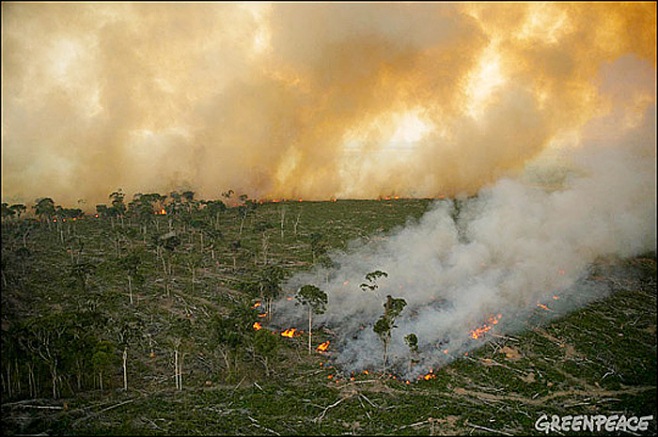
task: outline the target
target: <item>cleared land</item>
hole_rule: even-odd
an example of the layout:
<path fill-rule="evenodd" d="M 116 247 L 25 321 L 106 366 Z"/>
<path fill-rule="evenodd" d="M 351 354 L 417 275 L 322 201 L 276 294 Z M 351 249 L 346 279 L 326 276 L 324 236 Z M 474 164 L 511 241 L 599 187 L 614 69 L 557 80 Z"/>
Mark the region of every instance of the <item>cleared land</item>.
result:
<path fill-rule="evenodd" d="M 403 199 L 374 201 L 303 202 L 268 203 L 212 213 L 196 204 L 176 214 L 111 218 L 87 218 L 49 224 L 10 219 L 2 223 L 2 434 L 81 435 L 466 435 L 539 435 L 534 423 L 543 415 L 595 415 L 654 416 L 647 431 L 635 431 L 640 435 L 656 435 L 656 253 L 625 260 L 605 260 L 591 273 L 614 290 L 610 296 L 551 323 L 511 336 L 500 336 L 477 351 L 435 371 L 434 378 L 410 383 L 373 372 L 346 376 L 327 363 L 331 353 L 307 355 L 305 336 L 290 338 L 260 334 L 251 327 L 256 320 L 268 325 L 251 306 L 269 294 L 286 293 L 276 287 L 281 278 L 321 261 L 328 248 L 345 248 L 352 239 L 372 239 L 423 215 L 432 201 Z M 317 331 L 317 343 L 331 338 L 331 332 Z M 175 378 L 176 363 L 181 370 L 181 378 Z M 607 434 L 628 435 L 621 429 Z M 164 238 L 173 230 L 177 239 Z"/>

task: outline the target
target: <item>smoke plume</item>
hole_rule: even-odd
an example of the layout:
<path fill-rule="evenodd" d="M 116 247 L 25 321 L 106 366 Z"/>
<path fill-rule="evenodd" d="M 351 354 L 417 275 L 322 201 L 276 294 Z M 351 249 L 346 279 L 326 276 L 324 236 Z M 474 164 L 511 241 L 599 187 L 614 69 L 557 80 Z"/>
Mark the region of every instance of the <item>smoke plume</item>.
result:
<path fill-rule="evenodd" d="M 193 3 L 40 3 L 2 2 L 2 201 L 32 205 L 37 197 L 51 197 L 60 204 L 81 204 L 90 209 L 120 187 L 127 194 L 189 189 L 202 198 L 216 198 L 229 188 L 252 198 L 373 198 L 390 195 L 457 199 L 438 201 L 420 221 L 332 256 L 334 266 L 301 273 L 287 284 L 291 289 L 312 282 L 329 294 L 328 312 L 316 320 L 337 332 L 336 361 L 348 370 L 379 367 L 382 345 L 372 329 L 387 294 L 408 302 L 395 324 L 390 351 L 391 365 L 410 376 L 446 362 L 483 343 L 494 333 L 514 332 L 540 317 L 556 316 L 609 292 L 587 276 L 595 260 L 656 250 L 656 170 L 656 7 L 651 3 Z M 421 362 L 411 371 L 405 371 L 410 352 L 402 339 L 411 332 L 418 336 Z M 293 322 L 304 319 L 303 311 L 280 302 L 279 320 Z M 366 274 L 378 270 L 386 272 L 372 292 L 360 290 Z"/>
<path fill-rule="evenodd" d="M 518 176 L 526 165 L 546 151 L 579 145 L 582 128 L 594 118 L 622 109 L 635 117 L 656 99 L 651 89 L 644 88 L 609 96 L 600 93 L 601 70 L 610 65 L 622 66 L 616 73 L 622 81 L 638 64 L 655 76 L 656 9 L 651 3 L 525 4 L 420 3 L 344 4 L 134 3 L 40 3 L 2 2 L 3 201 L 32 204 L 37 197 L 49 196 L 62 205 L 84 200 L 89 209 L 120 187 L 128 194 L 190 189 L 203 198 L 216 198 L 229 188 L 254 198 L 372 198 L 382 195 L 437 197 L 476 193 L 500 178 Z M 634 60 L 623 69 L 622 57 Z"/>
<path fill-rule="evenodd" d="M 528 165 L 524 173 L 514 178 L 502 178 L 480 190 L 477 196 L 438 201 L 418 222 L 364 243 L 355 243 L 347 252 L 332 254 L 332 265 L 296 275 L 287 285 L 292 294 L 303 284 L 314 284 L 328 293 L 327 313 L 314 318 L 316 325 L 330 328 L 337 336 L 332 346 L 335 362 L 347 371 L 383 368 L 383 343 L 373 330 L 373 325 L 383 313 L 387 295 L 405 299 L 407 305 L 395 322 L 389 351 L 389 369 L 412 379 L 500 336 L 535 326 L 609 294 L 609 284 L 591 276 L 592 266 L 617 258 L 642 254 L 656 249 L 656 126 L 655 102 L 638 114 L 628 100 L 640 101 L 645 92 L 655 90 L 654 68 L 634 57 L 622 57 L 599 71 L 599 94 L 610 101 L 613 110 L 583 126 L 578 147 L 544 153 Z M 283 299 L 277 308 L 279 322 L 304 327 L 306 313 Z M 419 338 L 419 363 L 408 368 L 412 353 L 403 338 L 412 332 Z M 376 290 L 361 289 L 367 273 L 380 270 L 389 276 L 378 278 Z"/>

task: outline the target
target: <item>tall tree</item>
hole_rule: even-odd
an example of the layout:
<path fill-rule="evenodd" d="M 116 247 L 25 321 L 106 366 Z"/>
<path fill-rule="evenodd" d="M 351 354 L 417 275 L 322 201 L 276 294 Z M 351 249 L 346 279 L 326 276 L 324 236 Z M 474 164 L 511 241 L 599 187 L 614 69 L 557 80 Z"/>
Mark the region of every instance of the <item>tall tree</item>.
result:
<path fill-rule="evenodd" d="M 388 294 L 384 307 L 384 314 L 378 319 L 373 328 L 373 330 L 379 337 L 383 343 L 384 347 L 383 364 L 383 372 L 386 373 L 388 346 L 389 348 L 392 330 L 397 327 L 394 323 L 396 318 L 402 311 L 407 304 L 405 300 L 400 298 L 393 298 Z"/>
<path fill-rule="evenodd" d="M 55 204 L 52 198 L 47 197 L 37 199 L 36 203 L 33 207 L 35 213 L 42 221 L 46 221 L 50 229 L 52 219 L 55 214 Z"/>
<path fill-rule="evenodd" d="M 124 202 L 125 195 L 120 187 L 117 191 L 110 193 L 109 198 L 113 200 L 111 201 L 115 216 L 119 217 L 122 227 L 124 224 L 124 218 L 126 211 L 126 206 Z"/>
<path fill-rule="evenodd" d="M 418 346 L 418 338 L 416 334 L 411 333 L 404 337 L 405 342 L 409 348 L 411 356 L 409 362 L 408 370 L 411 371 L 412 366 L 418 362 L 418 355 L 419 351 Z"/>
<path fill-rule="evenodd" d="M 133 252 L 121 258 L 120 258 L 118 262 L 120 267 L 126 272 L 128 283 L 129 298 L 130 304 L 133 304 L 133 281 L 136 279 L 141 281 L 141 276 L 138 270 L 142 260 L 141 255 L 137 252 Z"/>
<path fill-rule="evenodd" d="M 326 310 L 326 305 L 328 301 L 327 294 L 316 286 L 308 284 L 301 287 L 295 297 L 299 304 L 307 306 L 308 310 L 308 320 L 309 324 L 308 335 L 308 351 L 310 355 L 312 351 L 312 318 L 313 314 L 319 315 L 324 313 Z"/>
<path fill-rule="evenodd" d="M 313 264 L 315 264 L 318 258 L 326 253 L 329 249 L 329 245 L 325 238 L 322 234 L 313 232 L 310 236 L 310 243 L 311 247 L 312 259 Z"/>
<path fill-rule="evenodd" d="M 258 283 L 261 298 L 265 303 L 265 309 L 267 314 L 268 320 L 271 320 L 273 311 L 273 303 L 275 299 L 277 299 L 281 291 L 281 283 L 285 278 L 287 274 L 283 268 L 277 265 L 270 265 L 260 271 Z"/>

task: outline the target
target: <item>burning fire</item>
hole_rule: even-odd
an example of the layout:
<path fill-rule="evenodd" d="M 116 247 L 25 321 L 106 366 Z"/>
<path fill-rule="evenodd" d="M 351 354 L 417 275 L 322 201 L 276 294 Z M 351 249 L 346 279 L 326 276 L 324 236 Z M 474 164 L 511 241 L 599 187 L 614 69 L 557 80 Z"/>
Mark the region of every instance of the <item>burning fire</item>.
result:
<path fill-rule="evenodd" d="M 253 326 L 252 324 L 253 329 L 257 331 L 261 329 L 262 329 L 262 327 L 261 323 L 257 322 L 254 322 Z"/>
<path fill-rule="evenodd" d="M 541 308 L 546 311 L 552 311 L 548 306 L 544 304 L 539 303 L 538 302 L 537 307 Z"/>
<path fill-rule="evenodd" d="M 291 338 L 293 337 L 296 331 L 296 328 L 291 328 L 287 329 L 281 333 L 281 336 Z"/>
<path fill-rule="evenodd" d="M 258 301 L 254 303 L 251 308 L 253 309 L 257 309 L 258 308 L 262 305 L 260 301 Z"/>
<path fill-rule="evenodd" d="M 161 210 L 155 212 L 156 215 L 166 215 L 167 213 L 165 209 L 163 208 L 159 209 Z"/>
<path fill-rule="evenodd" d="M 492 316 L 487 319 L 488 324 L 484 324 L 484 325 L 471 331 L 470 336 L 471 338 L 476 339 L 481 338 L 484 334 L 492 329 L 494 325 L 496 325 L 502 317 L 502 314 L 497 314 L 496 316 Z"/>
<path fill-rule="evenodd" d="M 430 369 L 428 373 L 421 378 L 425 380 L 435 379 L 436 377 L 437 376 L 433 373 L 433 369 Z"/>
<path fill-rule="evenodd" d="M 324 352 L 327 351 L 328 347 L 329 347 L 330 341 L 328 341 L 321 343 L 316 349 L 316 351 L 320 352 Z"/>

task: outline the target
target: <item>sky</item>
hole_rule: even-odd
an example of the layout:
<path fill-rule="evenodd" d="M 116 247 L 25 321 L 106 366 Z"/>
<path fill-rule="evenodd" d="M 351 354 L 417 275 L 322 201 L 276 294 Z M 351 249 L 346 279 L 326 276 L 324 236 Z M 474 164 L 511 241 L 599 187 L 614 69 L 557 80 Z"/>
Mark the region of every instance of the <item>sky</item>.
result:
<path fill-rule="evenodd" d="M 505 177 L 514 177 L 535 169 L 535 179 L 547 183 L 545 175 L 569 165 L 563 157 L 582 146 L 597 120 L 614 120 L 616 132 L 635 128 L 656 101 L 656 3 L 252 3 L 2 2 L 2 202 L 33 204 L 37 198 L 50 197 L 58 204 L 92 209 L 120 187 L 127 194 L 192 190 L 200 198 L 213 200 L 229 189 L 256 199 L 306 199 L 452 196 L 477 193 Z"/>

